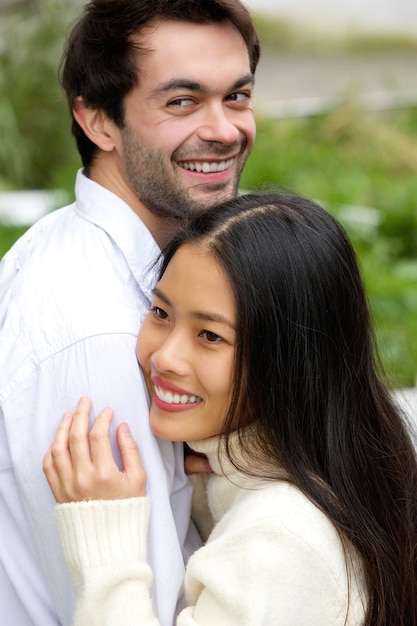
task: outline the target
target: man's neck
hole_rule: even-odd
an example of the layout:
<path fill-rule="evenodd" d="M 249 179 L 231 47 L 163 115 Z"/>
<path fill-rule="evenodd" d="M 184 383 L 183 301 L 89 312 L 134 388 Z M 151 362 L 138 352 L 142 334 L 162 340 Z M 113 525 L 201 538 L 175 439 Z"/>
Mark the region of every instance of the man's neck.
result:
<path fill-rule="evenodd" d="M 115 160 L 112 152 L 99 152 L 94 161 L 89 171 L 89 178 L 103 187 L 107 189 L 124 201 L 141 220 L 152 234 L 159 247 L 162 248 L 172 236 L 177 228 L 174 220 L 165 219 L 154 215 L 138 198 L 126 181 L 124 174 L 120 166 Z"/>

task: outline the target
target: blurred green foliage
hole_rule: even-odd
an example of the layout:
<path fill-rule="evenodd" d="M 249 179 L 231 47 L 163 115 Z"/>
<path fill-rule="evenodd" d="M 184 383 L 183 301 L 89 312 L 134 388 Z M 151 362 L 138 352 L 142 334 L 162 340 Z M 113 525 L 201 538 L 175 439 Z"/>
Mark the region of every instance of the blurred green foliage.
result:
<path fill-rule="evenodd" d="M 66 31 L 79 9 L 76 2 L 65 0 L 15 0 L 0 6 L 0 188 L 25 189 L 37 188 L 48 189 L 69 185 L 66 172 L 72 171 L 79 162 L 69 128 L 67 105 L 62 96 L 58 78 L 58 68 Z"/>
<path fill-rule="evenodd" d="M 256 144 L 242 177 L 242 186 L 246 189 L 261 188 L 279 185 L 295 190 L 319 202 L 338 218 L 348 232 L 360 260 L 374 317 L 381 357 L 392 386 L 415 386 L 417 370 L 417 108 L 380 114 L 364 114 L 347 105 L 331 113 L 306 119 L 259 120 Z"/>
<path fill-rule="evenodd" d="M 417 108 L 380 114 L 364 114 L 356 110 L 353 101 L 328 114 L 307 119 L 259 120 L 256 145 L 245 169 L 241 183 L 244 189 L 256 189 L 272 185 L 283 185 L 318 200 L 342 222 L 350 236 L 360 259 L 376 324 L 379 348 L 393 387 L 415 385 L 417 369 Z M 10 4 L 0 5 L 0 189 L 62 189 L 72 196 L 75 172 L 80 163 L 70 131 L 70 118 L 60 90 L 57 71 L 67 28 L 80 10 L 80 3 L 63 0 L 14 0 Z M 280 34 L 280 45 L 290 49 L 294 44 L 285 25 L 281 30 L 267 22 L 260 25 L 261 40 L 269 44 Z M 2 225 L 0 229 L 0 258 L 25 228 Z"/>

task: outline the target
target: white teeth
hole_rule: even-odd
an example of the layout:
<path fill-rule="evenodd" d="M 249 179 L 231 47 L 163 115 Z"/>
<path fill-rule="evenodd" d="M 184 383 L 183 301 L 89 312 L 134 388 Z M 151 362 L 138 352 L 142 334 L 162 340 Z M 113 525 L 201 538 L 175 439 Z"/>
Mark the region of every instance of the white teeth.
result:
<path fill-rule="evenodd" d="M 157 386 L 155 386 L 154 389 L 156 396 L 164 402 L 168 404 L 192 404 L 197 403 L 203 401 L 200 397 L 193 395 L 189 396 L 185 394 L 180 395 L 169 391 L 165 392 Z"/>
<path fill-rule="evenodd" d="M 233 163 L 233 159 L 227 159 L 229 160 L 218 162 L 211 162 L 213 163 L 205 162 L 201 163 L 183 162 L 179 165 L 184 169 L 191 171 L 195 171 L 199 173 L 212 173 L 221 172 L 231 167 Z"/>

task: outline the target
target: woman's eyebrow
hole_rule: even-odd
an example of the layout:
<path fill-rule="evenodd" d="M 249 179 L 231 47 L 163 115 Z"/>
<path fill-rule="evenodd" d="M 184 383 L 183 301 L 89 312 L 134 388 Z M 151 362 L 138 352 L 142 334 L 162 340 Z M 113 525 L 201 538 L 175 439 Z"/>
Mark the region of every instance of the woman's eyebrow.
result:
<path fill-rule="evenodd" d="M 216 322 L 221 324 L 226 325 L 235 330 L 235 325 L 225 316 L 221 314 L 213 312 L 207 311 L 200 311 L 191 311 L 190 316 L 195 319 L 203 321 L 207 321 Z M 156 286 L 153 290 L 153 294 L 168 306 L 171 307 L 173 306 L 169 298 Z"/>
<path fill-rule="evenodd" d="M 168 297 L 157 287 L 154 287 L 152 293 L 166 304 L 169 306 L 172 306 L 170 301 Z"/>
<path fill-rule="evenodd" d="M 234 330 L 235 330 L 235 325 L 231 323 L 229 319 L 224 315 L 212 312 L 205 312 L 195 311 L 191 313 L 192 317 L 199 320 L 219 323 L 227 326 Z"/>

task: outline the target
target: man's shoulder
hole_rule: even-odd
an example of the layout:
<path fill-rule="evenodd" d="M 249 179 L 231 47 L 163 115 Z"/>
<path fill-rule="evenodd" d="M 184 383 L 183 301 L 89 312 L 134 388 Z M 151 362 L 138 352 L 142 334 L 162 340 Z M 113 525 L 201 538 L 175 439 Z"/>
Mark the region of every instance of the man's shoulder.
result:
<path fill-rule="evenodd" d="M 65 222 L 72 210 L 73 204 L 51 212 L 40 219 L 27 229 L 25 233 L 15 242 L 1 260 L 0 267 L 0 286 L 12 278 L 12 267 L 17 275 L 39 252 L 40 249 L 47 250 L 53 240 L 54 233 L 61 231 L 61 223 Z"/>
<path fill-rule="evenodd" d="M 35 224 L 19 239 L 2 260 L 0 267 L 0 295 L 11 291 L 17 299 L 22 298 L 22 304 L 29 299 L 39 301 L 42 296 L 55 293 L 55 299 L 62 290 L 62 296 L 69 292 L 84 294 L 85 288 L 94 292 L 110 289 L 119 285 L 121 280 L 127 288 L 131 271 L 123 253 L 113 240 L 110 234 L 102 228 L 78 215 L 74 205 L 70 205 L 48 215 Z M 141 247 L 137 246 L 139 256 Z"/>
<path fill-rule="evenodd" d="M 122 333 L 137 334 L 141 317 L 146 310 L 147 302 L 125 258 L 119 249 L 103 230 L 76 216 L 74 211 L 64 209 L 45 224 L 38 223 L 3 261 L 0 270 L 0 328 L 1 344 L 10 343 L 10 347 L 25 344 L 25 355 L 36 355 L 37 361 L 76 342 L 92 336 Z"/>

